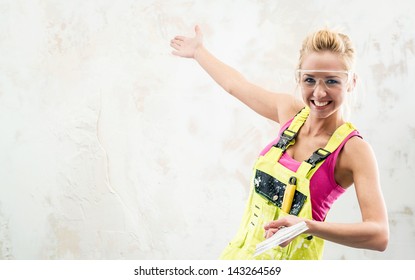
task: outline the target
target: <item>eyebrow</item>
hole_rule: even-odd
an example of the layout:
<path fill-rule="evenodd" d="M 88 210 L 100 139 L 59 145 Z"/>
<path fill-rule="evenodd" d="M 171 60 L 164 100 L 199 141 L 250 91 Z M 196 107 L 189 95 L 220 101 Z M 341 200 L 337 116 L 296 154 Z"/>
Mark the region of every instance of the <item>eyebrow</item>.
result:
<path fill-rule="evenodd" d="M 347 79 L 349 79 L 350 70 L 332 70 L 326 69 L 322 70 L 310 69 L 309 70 L 303 69 L 296 69 L 296 73 L 298 74 L 297 78 L 304 78 L 304 75 L 306 75 L 306 77 L 314 78 L 317 76 L 313 73 L 325 73 L 328 75 L 323 77 L 325 79 L 332 79 L 334 78 L 341 79 L 340 73 L 341 74 L 345 74 L 347 75 Z M 338 73 L 340 75 L 335 75 Z"/>

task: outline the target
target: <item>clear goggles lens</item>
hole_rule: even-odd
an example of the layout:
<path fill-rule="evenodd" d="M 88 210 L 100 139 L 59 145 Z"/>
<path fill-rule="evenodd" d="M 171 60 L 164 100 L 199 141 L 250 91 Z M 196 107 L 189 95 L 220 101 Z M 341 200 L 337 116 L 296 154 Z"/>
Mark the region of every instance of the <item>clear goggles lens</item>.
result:
<path fill-rule="evenodd" d="M 327 89 L 332 90 L 340 90 L 344 88 L 348 84 L 351 79 L 351 71 L 326 70 L 306 70 L 300 69 L 296 71 L 296 77 L 298 82 L 302 88 L 307 89 L 315 89 L 317 85 L 321 82 Z"/>

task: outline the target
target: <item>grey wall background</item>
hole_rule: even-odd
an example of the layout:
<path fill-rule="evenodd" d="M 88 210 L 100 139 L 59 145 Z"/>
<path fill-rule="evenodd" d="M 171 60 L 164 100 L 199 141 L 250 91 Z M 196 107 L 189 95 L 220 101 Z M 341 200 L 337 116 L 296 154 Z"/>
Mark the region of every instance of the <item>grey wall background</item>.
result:
<path fill-rule="evenodd" d="M 387 251 L 380 253 L 327 243 L 324 259 L 415 259 L 414 148 L 415 126 L 412 118 L 415 82 L 415 5 L 409 1 L 339 1 L 252 1 L 200 1 L 192 0 L 156 1 L 0 1 L 0 6 L 0 259 L 215 259 L 236 232 L 247 196 L 252 165 L 260 150 L 275 137 L 279 127 L 255 114 L 220 89 L 193 61 L 174 57 L 170 53 L 169 40 L 177 34 L 192 35 L 194 24 L 200 24 L 205 34 L 205 45 L 219 58 L 238 69 L 249 79 L 271 90 L 294 92 L 295 86 L 293 71 L 296 65 L 300 44 L 306 34 L 324 26 L 338 29 L 350 35 L 358 52 L 357 70 L 360 79 L 351 119 L 374 148 L 378 160 L 383 189 L 389 212 L 391 239 Z M 354 192 L 351 188 L 334 206 L 327 220 L 343 222 L 359 221 L 360 215 Z"/>

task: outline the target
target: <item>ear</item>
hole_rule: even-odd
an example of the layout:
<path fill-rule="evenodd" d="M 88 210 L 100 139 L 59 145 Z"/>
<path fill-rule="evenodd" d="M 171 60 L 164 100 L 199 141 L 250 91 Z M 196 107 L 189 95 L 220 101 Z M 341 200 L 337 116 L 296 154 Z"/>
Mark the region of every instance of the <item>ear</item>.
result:
<path fill-rule="evenodd" d="M 353 92 L 354 89 L 357 83 L 357 81 L 358 77 L 356 73 L 353 73 L 351 79 L 350 83 L 348 87 L 347 92 Z"/>

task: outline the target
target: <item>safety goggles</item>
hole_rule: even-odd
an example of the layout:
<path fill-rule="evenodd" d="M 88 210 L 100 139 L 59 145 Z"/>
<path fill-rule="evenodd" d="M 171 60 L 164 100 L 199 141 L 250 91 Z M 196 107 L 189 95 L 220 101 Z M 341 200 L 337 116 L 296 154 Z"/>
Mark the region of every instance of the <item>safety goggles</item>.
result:
<path fill-rule="evenodd" d="M 327 90 L 334 90 L 339 91 L 343 89 L 347 86 L 351 79 L 352 75 L 352 71 L 327 70 L 311 70 L 298 69 L 296 72 L 296 77 L 297 81 L 302 88 L 308 90 L 314 90 L 321 81 Z"/>

